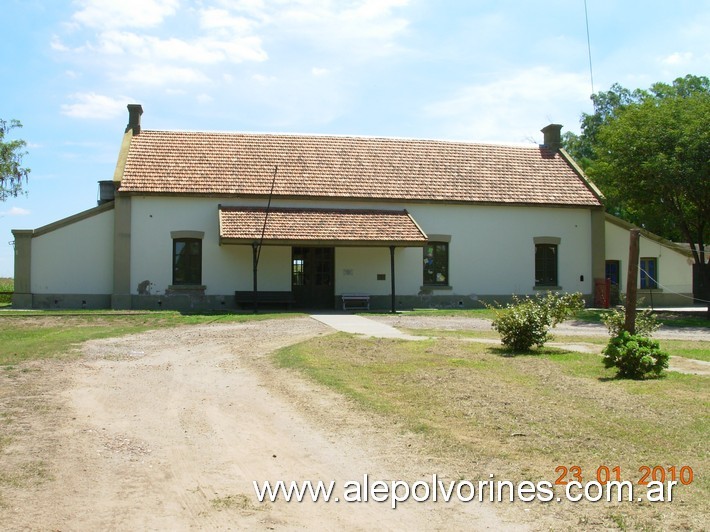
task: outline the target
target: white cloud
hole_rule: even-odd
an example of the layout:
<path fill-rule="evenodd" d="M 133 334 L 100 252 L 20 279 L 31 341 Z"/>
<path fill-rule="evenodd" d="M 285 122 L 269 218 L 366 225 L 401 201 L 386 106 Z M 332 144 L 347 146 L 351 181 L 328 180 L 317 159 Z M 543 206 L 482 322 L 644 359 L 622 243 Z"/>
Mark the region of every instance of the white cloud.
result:
<path fill-rule="evenodd" d="M 54 35 L 50 41 L 50 47 L 54 50 L 60 52 L 68 52 L 72 50 L 64 44 L 58 36 Z"/>
<path fill-rule="evenodd" d="M 64 114 L 77 117 L 108 118 L 124 113 L 124 100 L 117 107 L 100 94 L 139 93 L 149 99 L 152 90 L 159 88 L 161 95 L 185 95 L 198 100 L 203 99 L 206 84 L 211 82 L 210 95 L 216 99 L 222 90 L 234 90 L 234 86 L 268 87 L 277 101 L 294 92 L 305 93 L 314 103 L 331 101 L 334 108 L 342 108 L 348 92 L 354 84 L 356 66 L 402 51 L 399 41 L 409 26 L 405 9 L 411 0 L 216 0 L 193 2 L 172 0 L 77 0 L 70 27 L 52 39 L 50 47 L 67 65 L 64 71 L 76 73 L 84 85 L 61 110 Z M 244 98 L 281 112 L 282 102 L 263 102 L 262 95 L 246 92 Z M 263 69 L 249 68 L 256 63 L 267 63 Z M 299 89 L 304 82 L 309 86 L 307 94 Z M 348 79 L 341 78 L 348 71 Z"/>
<path fill-rule="evenodd" d="M 9 210 L 5 211 L 4 210 L 1 214 L 5 216 L 26 216 L 31 214 L 31 211 L 28 210 L 20 207 L 11 207 Z"/>
<path fill-rule="evenodd" d="M 209 77 L 199 70 L 186 67 L 166 66 L 150 63 L 142 63 L 136 65 L 131 69 L 121 74 L 119 79 L 132 85 L 153 86 L 159 87 L 164 86 L 184 85 L 199 84 L 209 82 Z"/>
<path fill-rule="evenodd" d="M 345 52 L 349 58 L 363 60 L 390 54 L 399 50 L 395 40 L 410 26 L 408 20 L 395 14 L 396 9 L 406 7 L 410 0 L 360 0 L 345 4 L 332 2 L 328 0 L 299 0 L 289 3 L 284 7 L 276 5 L 270 15 L 276 30 L 275 35 L 289 35 L 305 40 L 323 51 L 339 53 Z"/>
<path fill-rule="evenodd" d="M 259 83 L 265 84 L 269 84 L 277 81 L 277 78 L 274 76 L 268 76 L 261 74 L 255 74 L 251 76 L 253 80 Z"/>
<path fill-rule="evenodd" d="M 660 62 L 664 65 L 669 66 L 681 66 L 692 63 L 693 57 L 693 53 L 689 52 L 676 52 L 661 58 Z"/>
<path fill-rule="evenodd" d="M 76 103 L 61 105 L 61 113 L 70 117 L 86 119 L 113 119 L 125 113 L 126 102 L 131 101 L 131 99 L 125 97 L 115 98 L 90 92 L 88 93 L 75 93 L 69 96 L 72 100 L 76 100 Z"/>
<path fill-rule="evenodd" d="M 251 36 L 228 40 L 219 40 L 211 38 L 200 38 L 189 41 L 173 37 L 165 39 L 152 36 L 145 36 L 130 32 L 109 31 L 100 35 L 95 49 L 107 54 L 122 55 L 157 62 L 186 62 L 202 64 L 214 64 L 226 61 L 238 63 L 244 61 L 264 61 L 267 57 L 261 46 L 261 42 L 259 38 Z"/>
<path fill-rule="evenodd" d="M 138 28 L 150 28 L 160 25 L 165 18 L 175 14 L 179 6 L 179 0 L 79 0 L 80 10 L 74 13 L 72 20 L 76 23 L 83 26 L 100 29 L 129 27 Z"/>
<path fill-rule="evenodd" d="M 198 102 L 199 103 L 203 105 L 211 103 L 214 99 L 212 96 L 202 93 L 204 94 L 199 94 L 196 98 Z"/>
<path fill-rule="evenodd" d="M 256 21 L 243 16 L 234 16 L 227 10 L 214 8 L 211 8 L 200 11 L 200 27 L 205 30 L 215 31 L 214 30 L 240 34 L 250 33 L 256 26 Z"/>
<path fill-rule="evenodd" d="M 458 90 L 450 98 L 429 104 L 424 110 L 426 116 L 443 124 L 444 136 L 451 138 L 464 138 L 472 140 L 521 141 L 541 136 L 537 132 L 550 122 L 562 123 L 566 130 L 577 129 L 579 114 L 589 100 L 590 87 L 588 78 L 583 74 L 555 71 L 548 67 L 536 67 L 518 71 L 506 77 L 501 76 L 489 83 L 467 86 Z"/>
<path fill-rule="evenodd" d="M 319 77 L 327 75 L 330 73 L 330 70 L 326 68 L 313 67 L 311 70 L 311 74 L 316 77 Z"/>

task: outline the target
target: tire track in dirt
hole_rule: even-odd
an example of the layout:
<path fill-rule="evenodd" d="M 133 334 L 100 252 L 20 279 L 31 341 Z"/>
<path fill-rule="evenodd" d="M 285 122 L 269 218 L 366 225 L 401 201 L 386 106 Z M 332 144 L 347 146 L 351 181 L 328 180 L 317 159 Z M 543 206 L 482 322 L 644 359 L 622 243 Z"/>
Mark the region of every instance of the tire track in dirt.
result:
<path fill-rule="evenodd" d="M 23 439 L 23 452 L 31 454 L 42 449 L 52 476 L 36 486 L 19 487 L 10 494 L 16 505 L 0 509 L 0 519 L 12 529 L 131 529 L 188 530 L 342 528 L 351 530 L 382 529 L 521 529 L 521 523 L 509 524 L 500 520 L 489 505 L 408 503 L 393 511 L 386 503 L 257 503 L 252 484 L 253 480 L 336 480 L 341 490 L 345 480 L 358 480 L 367 472 L 373 479 L 414 481 L 436 472 L 445 475 L 445 467 L 417 453 L 417 436 L 397 432 L 390 423 L 365 414 L 341 397 L 304 380 L 292 371 L 275 369 L 266 356 L 274 349 L 332 331 L 308 318 L 164 329 L 125 337 L 86 342 L 80 362 L 44 362 L 44 387 L 49 403 L 57 413 L 46 429 Z M 51 375 L 58 366 L 63 373 Z"/>

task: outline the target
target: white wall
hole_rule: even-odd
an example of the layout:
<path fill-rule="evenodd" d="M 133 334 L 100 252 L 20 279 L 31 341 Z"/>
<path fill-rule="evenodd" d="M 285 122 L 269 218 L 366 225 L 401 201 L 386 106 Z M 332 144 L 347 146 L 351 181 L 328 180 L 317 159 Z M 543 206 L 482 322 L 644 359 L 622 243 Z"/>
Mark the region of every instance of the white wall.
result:
<path fill-rule="evenodd" d="M 450 234 L 450 283 L 453 288 L 453 293 L 479 295 L 526 294 L 534 293 L 535 253 L 534 237 L 557 237 L 561 239 L 558 248 L 558 283 L 564 291 L 590 293 L 592 285 L 591 272 L 591 216 L 589 210 L 553 208 L 447 205 L 410 205 L 409 211 L 427 234 Z"/>
<path fill-rule="evenodd" d="M 389 295 L 391 291 L 391 263 L 389 247 L 364 248 L 358 247 L 341 247 L 336 249 L 335 265 L 336 289 L 335 294 L 364 292 L 370 295 Z M 395 248 L 395 276 L 397 293 L 409 295 L 417 294 L 422 283 L 422 266 L 415 267 L 422 264 L 422 248 Z M 378 274 L 385 274 L 385 280 L 377 280 Z"/>
<path fill-rule="evenodd" d="M 37 294 L 111 294 L 113 290 L 113 248 L 114 210 L 109 210 L 32 238 L 31 245 L 31 292 Z"/>
<path fill-rule="evenodd" d="M 685 294 L 692 293 L 692 259 L 686 255 L 666 246 L 659 242 L 641 235 L 639 245 L 639 258 L 652 257 L 657 258 L 658 270 L 657 274 L 659 286 L 663 291 Z M 623 293 L 626 289 L 626 280 L 628 264 L 629 246 L 629 230 L 608 220 L 605 222 L 606 238 L 606 260 L 620 260 L 620 289 Z M 640 274 L 637 279 L 637 287 L 640 287 Z"/>
<path fill-rule="evenodd" d="M 226 295 L 238 290 L 251 290 L 253 285 L 252 246 L 219 245 L 218 200 L 207 198 L 173 198 L 133 197 L 132 201 L 131 250 L 131 294 L 138 294 L 138 284 L 148 280 L 151 294 L 162 294 L 172 283 L 172 231 L 204 231 L 202 247 L 202 280 L 207 295 Z M 291 248 L 263 246 L 259 264 L 259 283 L 271 290 L 291 290 L 290 269 Z"/>
<path fill-rule="evenodd" d="M 436 290 L 435 294 L 479 295 L 534 294 L 534 236 L 560 237 L 558 272 L 562 290 L 591 293 L 591 218 L 589 210 L 583 209 L 389 203 L 294 201 L 273 201 L 272 206 L 402 209 L 406 208 L 426 233 L 450 235 L 450 290 Z M 139 283 L 148 279 L 152 294 L 163 293 L 172 281 L 172 248 L 171 231 L 204 231 L 203 250 L 203 280 L 208 295 L 230 294 L 235 290 L 250 290 L 252 281 L 251 246 L 219 245 L 218 222 L 218 205 L 266 205 L 264 200 L 222 200 L 211 198 L 182 198 L 132 197 L 132 243 L 131 290 L 135 295 Z M 338 247 L 336 251 L 336 294 L 351 292 L 367 292 L 373 295 L 387 295 L 390 289 L 390 260 L 388 248 L 358 248 Z M 290 247 L 263 247 L 259 269 L 259 282 L 273 290 L 290 290 Z M 422 284 L 422 248 L 397 248 L 395 257 L 397 292 L 402 295 L 418 295 Z M 386 273 L 386 281 L 377 281 L 377 273 Z"/>

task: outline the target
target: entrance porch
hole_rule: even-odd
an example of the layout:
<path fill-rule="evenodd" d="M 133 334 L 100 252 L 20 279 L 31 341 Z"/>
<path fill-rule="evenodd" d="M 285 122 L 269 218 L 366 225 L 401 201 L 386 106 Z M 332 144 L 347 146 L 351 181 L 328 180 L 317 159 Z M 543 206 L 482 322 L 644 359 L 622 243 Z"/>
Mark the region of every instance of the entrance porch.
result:
<path fill-rule="evenodd" d="M 395 274 L 395 248 L 423 247 L 427 240 L 426 235 L 406 210 L 309 209 L 305 208 L 276 208 L 272 209 L 234 206 L 219 206 L 220 245 L 250 245 L 252 249 L 253 277 L 253 304 L 255 311 L 259 306 L 259 295 L 270 291 L 269 283 L 259 281 L 259 264 L 263 246 L 290 247 L 291 298 L 294 308 L 313 309 L 333 309 L 339 307 L 338 294 L 345 293 L 344 286 L 337 286 L 336 276 L 336 248 L 379 248 L 386 253 L 389 249 L 389 270 L 391 311 L 395 310 L 396 285 Z M 371 287 L 364 283 L 355 287 L 349 286 L 347 291 L 367 294 Z M 345 272 L 351 271 L 347 262 L 337 266 Z M 377 273 L 377 280 L 385 280 L 387 273 Z"/>

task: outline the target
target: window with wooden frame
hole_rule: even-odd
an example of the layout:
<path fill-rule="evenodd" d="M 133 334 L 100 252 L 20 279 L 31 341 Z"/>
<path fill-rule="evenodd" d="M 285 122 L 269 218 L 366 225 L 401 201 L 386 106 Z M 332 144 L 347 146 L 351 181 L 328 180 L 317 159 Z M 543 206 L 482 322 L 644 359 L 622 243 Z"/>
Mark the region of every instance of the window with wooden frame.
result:
<path fill-rule="evenodd" d="M 173 285 L 202 285 L 202 240 L 197 238 L 173 238 Z"/>
<path fill-rule="evenodd" d="M 616 260 L 607 260 L 605 263 L 605 277 L 610 280 L 611 284 L 618 286 L 620 285 L 620 274 L 621 270 L 620 261 Z"/>
<path fill-rule="evenodd" d="M 450 285 L 449 272 L 449 242 L 428 242 L 423 249 L 423 279 L 424 285 L 441 285 L 443 286 Z"/>
<path fill-rule="evenodd" d="M 639 270 L 640 276 L 640 289 L 658 289 L 658 271 L 657 258 L 653 257 L 640 258 L 640 266 Z"/>
<path fill-rule="evenodd" d="M 558 286 L 558 245 L 549 243 L 537 243 L 535 246 L 535 287 L 554 287 Z"/>

